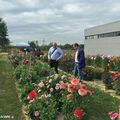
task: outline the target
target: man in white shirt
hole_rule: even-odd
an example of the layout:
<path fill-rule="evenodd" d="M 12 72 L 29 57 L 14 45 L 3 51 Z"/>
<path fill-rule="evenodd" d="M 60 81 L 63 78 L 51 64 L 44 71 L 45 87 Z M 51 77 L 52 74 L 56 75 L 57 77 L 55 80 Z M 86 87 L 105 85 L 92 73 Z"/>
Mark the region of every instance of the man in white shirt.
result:
<path fill-rule="evenodd" d="M 74 43 L 73 46 L 74 49 L 76 50 L 75 55 L 75 62 L 74 71 L 74 75 L 79 77 L 80 81 L 83 82 L 83 81 L 84 77 L 83 79 L 84 75 L 83 72 L 83 68 L 85 68 L 85 59 L 84 50 L 81 48 L 80 48 L 78 43 Z"/>
<path fill-rule="evenodd" d="M 59 58 L 60 60 L 63 56 L 63 50 L 62 52 L 61 48 L 57 47 L 57 43 L 55 41 L 54 43 L 53 41 L 52 46 L 49 50 L 48 53 L 48 57 L 49 63 L 51 68 L 54 67 L 57 74 L 58 74 L 58 64 Z"/>

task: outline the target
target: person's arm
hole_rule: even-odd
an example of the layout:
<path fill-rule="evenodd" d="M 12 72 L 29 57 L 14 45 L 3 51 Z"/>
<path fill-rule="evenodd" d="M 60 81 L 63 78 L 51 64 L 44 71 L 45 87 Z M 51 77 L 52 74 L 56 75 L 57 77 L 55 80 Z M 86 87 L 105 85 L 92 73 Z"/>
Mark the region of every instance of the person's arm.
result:
<path fill-rule="evenodd" d="M 78 60 L 80 64 L 82 63 L 85 58 L 84 55 L 84 50 L 80 50 L 78 54 Z"/>
<path fill-rule="evenodd" d="M 60 55 L 57 59 L 57 61 L 62 58 L 64 54 L 63 55 L 63 51 L 59 48 L 59 51 Z"/>
<path fill-rule="evenodd" d="M 51 47 L 48 52 L 48 60 L 52 59 L 50 58 L 51 56 Z"/>

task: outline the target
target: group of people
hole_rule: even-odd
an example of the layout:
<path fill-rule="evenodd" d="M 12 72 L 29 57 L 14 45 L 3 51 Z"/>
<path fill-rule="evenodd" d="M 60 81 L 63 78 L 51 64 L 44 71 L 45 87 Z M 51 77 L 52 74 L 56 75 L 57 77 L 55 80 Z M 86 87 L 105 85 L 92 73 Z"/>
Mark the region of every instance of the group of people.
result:
<path fill-rule="evenodd" d="M 85 59 L 84 50 L 81 48 L 80 47 L 78 43 L 74 43 L 73 45 L 74 51 L 75 49 L 74 62 L 74 75 L 79 77 L 81 83 L 82 82 L 83 82 L 84 77 L 83 73 L 83 69 L 85 66 Z M 49 49 L 48 54 L 48 58 L 50 67 L 55 69 L 55 70 L 58 75 L 58 70 L 59 60 L 63 57 L 63 53 L 62 49 L 58 47 L 56 42 L 53 42 L 52 45 L 53 46 Z"/>
<path fill-rule="evenodd" d="M 30 54 L 36 57 L 41 57 L 39 56 L 44 54 L 42 53 L 40 48 L 38 47 L 39 48 L 35 48 L 29 47 L 31 48 L 20 48 L 18 52 L 19 56 L 22 56 L 22 58 L 25 58 L 27 54 Z"/>

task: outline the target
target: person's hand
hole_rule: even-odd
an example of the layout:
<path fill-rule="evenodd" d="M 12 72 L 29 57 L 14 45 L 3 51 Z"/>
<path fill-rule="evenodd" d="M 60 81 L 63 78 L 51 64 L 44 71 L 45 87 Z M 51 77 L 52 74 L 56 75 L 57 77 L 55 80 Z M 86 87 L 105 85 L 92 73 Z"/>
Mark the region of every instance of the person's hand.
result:
<path fill-rule="evenodd" d="M 57 62 L 59 59 L 56 59 Z"/>
<path fill-rule="evenodd" d="M 50 59 L 48 59 L 48 63 L 50 64 Z"/>

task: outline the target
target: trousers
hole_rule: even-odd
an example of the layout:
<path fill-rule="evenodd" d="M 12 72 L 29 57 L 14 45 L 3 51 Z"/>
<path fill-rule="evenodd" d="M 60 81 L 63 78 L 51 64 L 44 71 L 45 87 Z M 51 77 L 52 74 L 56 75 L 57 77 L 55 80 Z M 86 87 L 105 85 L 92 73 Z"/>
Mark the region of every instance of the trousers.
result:
<path fill-rule="evenodd" d="M 54 60 L 50 60 L 50 64 L 49 62 L 51 68 L 54 68 L 56 73 L 58 74 L 58 61 Z"/>
<path fill-rule="evenodd" d="M 81 67 L 81 70 L 76 62 L 75 64 L 74 67 L 74 75 L 75 77 L 78 76 L 81 82 L 82 80 L 83 82 L 84 76 L 84 75 Z"/>

